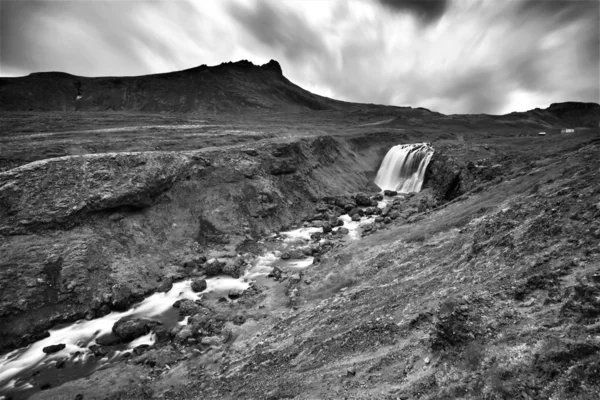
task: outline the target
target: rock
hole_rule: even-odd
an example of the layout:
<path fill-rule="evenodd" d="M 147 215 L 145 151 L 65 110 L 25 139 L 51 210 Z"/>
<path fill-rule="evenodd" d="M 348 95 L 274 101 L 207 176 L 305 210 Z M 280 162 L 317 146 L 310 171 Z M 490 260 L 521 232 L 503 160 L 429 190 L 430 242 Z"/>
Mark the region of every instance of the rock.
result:
<path fill-rule="evenodd" d="M 159 284 L 156 289 L 157 292 L 165 293 L 170 291 L 171 290 L 173 286 L 173 282 L 171 278 L 164 278 Z"/>
<path fill-rule="evenodd" d="M 95 317 L 98 318 L 108 315 L 111 311 L 109 306 L 105 304 L 95 311 Z"/>
<path fill-rule="evenodd" d="M 196 292 L 201 292 L 207 289 L 207 284 L 206 280 L 202 279 L 196 279 L 192 281 L 191 286 L 192 291 Z"/>
<path fill-rule="evenodd" d="M 233 323 L 236 325 L 241 325 L 245 323 L 246 319 L 246 317 L 242 315 L 236 315 L 233 319 Z"/>
<path fill-rule="evenodd" d="M 174 339 L 176 343 L 182 343 L 193 336 L 192 328 L 189 326 L 184 326 L 176 335 Z"/>
<path fill-rule="evenodd" d="M 168 341 L 170 338 L 170 331 L 166 326 L 162 325 L 157 325 L 159 326 L 155 327 L 154 332 L 155 333 L 157 342 L 160 343 Z"/>
<path fill-rule="evenodd" d="M 397 191 L 391 190 L 384 190 L 384 195 L 387 196 L 395 196 L 399 193 Z"/>
<path fill-rule="evenodd" d="M 294 250 L 290 250 L 288 254 L 290 259 L 303 259 L 304 257 L 303 251 L 295 249 Z"/>
<path fill-rule="evenodd" d="M 350 231 L 346 228 L 342 227 L 337 230 L 337 234 L 341 236 L 348 235 Z"/>
<path fill-rule="evenodd" d="M 361 220 L 361 216 L 358 214 L 354 214 L 352 217 L 352 221 L 355 221 L 356 222 Z"/>
<path fill-rule="evenodd" d="M 94 356 L 99 357 L 104 357 L 107 353 L 108 355 L 108 351 L 103 348 L 102 346 L 96 345 L 92 345 L 88 347 Z"/>
<path fill-rule="evenodd" d="M 382 201 L 383 199 L 383 195 L 381 194 L 377 194 L 371 197 L 372 202 L 373 200 L 378 201 Z"/>
<path fill-rule="evenodd" d="M 228 297 L 231 299 L 237 299 L 243 295 L 244 294 L 244 290 L 230 290 L 228 294 Z"/>
<path fill-rule="evenodd" d="M 223 274 L 225 274 L 237 279 L 238 278 L 239 278 L 241 274 L 240 272 L 241 266 L 234 263 L 226 263 L 224 267 L 223 268 Z"/>
<path fill-rule="evenodd" d="M 290 254 L 287 252 L 283 252 L 281 255 L 281 259 L 286 260 L 290 259 Z"/>
<path fill-rule="evenodd" d="M 131 294 L 131 289 L 127 286 L 123 284 L 116 284 L 112 286 L 111 291 L 112 292 L 111 305 L 113 309 L 121 311 L 127 310 L 129 306 Z"/>
<path fill-rule="evenodd" d="M 334 225 L 338 226 L 342 226 L 344 225 L 344 221 L 341 219 L 337 219 L 336 224 Z"/>
<path fill-rule="evenodd" d="M 355 208 L 356 208 L 356 204 L 348 203 L 349 204 L 345 204 L 344 207 L 343 207 L 346 212 L 349 212 Z"/>
<path fill-rule="evenodd" d="M 367 215 L 373 215 L 377 213 L 378 208 L 376 207 L 368 207 L 364 209 L 364 213 Z"/>
<path fill-rule="evenodd" d="M 397 211 L 393 211 L 389 213 L 389 218 L 393 220 L 397 219 L 398 217 L 399 219 L 400 213 Z"/>
<path fill-rule="evenodd" d="M 290 284 L 296 284 L 300 282 L 301 281 L 301 277 L 300 273 L 295 273 L 290 276 L 289 279 Z"/>
<path fill-rule="evenodd" d="M 356 370 L 354 368 L 350 368 L 348 369 L 347 370 L 346 376 L 348 377 L 351 377 L 356 375 Z"/>
<path fill-rule="evenodd" d="M 375 218 L 375 222 L 380 223 L 380 222 L 384 222 L 384 217 L 380 216 L 378 216 Z"/>
<path fill-rule="evenodd" d="M 364 211 L 362 209 L 358 208 L 355 208 L 348 212 L 348 214 L 351 218 L 352 217 L 357 214 L 360 216 L 362 216 L 364 215 Z"/>
<path fill-rule="evenodd" d="M 120 343 L 121 339 L 115 335 L 110 334 L 96 339 L 96 343 L 99 345 L 104 346 L 112 346 Z"/>
<path fill-rule="evenodd" d="M 389 214 L 392 210 L 392 206 L 388 204 L 381 210 L 381 215 L 385 217 L 389 215 Z"/>
<path fill-rule="evenodd" d="M 359 206 L 370 206 L 371 204 L 371 200 L 366 194 L 362 193 L 358 193 L 355 197 L 356 204 Z"/>
<path fill-rule="evenodd" d="M 323 229 L 323 233 L 328 233 L 332 231 L 332 228 L 330 223 L 326 222 L 325 224 L 324 222 L 322 229 Z"/>
<path fill-rule="evenodd" d="M 215 258 L 209 259 L 206 263 L 204 267 L 205 269 L 205 273 L 209 276 L 213 276 L 221 274 L 223 269 L 224 264 Z"/>
<path fill-rule="evenodd" d="M 42 351 L 46 354 L 52 354 L 62 350 L 67 346 L 64 344 L 57 344 L 55 345 L 51 345 L 43 348 Z"/>
<path fill-rule="evenodd" d="M 188 260 L 183 263 L 183 267 L 187 269 L 194 269 L 198 267 L 198 264 L 193 260 Z"/>
<path fill-rule="evenodd" d="M 179 314 L 183 316 L 193 315 L 201 311 L 202 308 L 203 307 L 192 300 L 188 299 L 184 299 L 179 301 Z"/>
<path fill-rule="evenodd" d="M 158 323 L 155 321 L 144 319 L 127 319 L 127 316 L 117 321 L 113 326 L 112 330 L 114 334 L 124 342 L 128 342 L 139 337 L 144 335 L 150 332 Z"/>
<path fill-rule="evenodd" d="M 276 266 L 275 266 L 269 274 L 268 277 L 271 277 L 277 280 L 281 279 L 282 275 L 282 272 L 280 268 Z"/>
<path fill-rule="evenodd" d="M 200 343 L 203 345 L 208 346 L 217 346 L 221 344 L 222 343 L 222 339 L 217 336 L 212 336 L 210 337 L 204 337 L 202 338 Z"/>
<path fill-rule="evenodd" d="M 320 241 L 322 237 L 322 233 L 318 232 L 316 232 L 312 234 L 311 233 L 310 238 L 314 241 Z"/>
<path fill-rule="evenodd" d="M 392 222 L 391 218 L 387 217 L 384 217 L 383 221 L 385 225 L 386 224 L 390 224 Z"/>

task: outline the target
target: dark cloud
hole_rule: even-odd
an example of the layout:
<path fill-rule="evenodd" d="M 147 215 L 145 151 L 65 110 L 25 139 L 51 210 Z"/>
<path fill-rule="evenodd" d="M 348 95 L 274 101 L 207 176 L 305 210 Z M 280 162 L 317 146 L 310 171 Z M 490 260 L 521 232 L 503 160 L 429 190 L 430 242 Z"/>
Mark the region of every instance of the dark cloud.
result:
<path fill-rule="evenodd" d="M 426 23 L 434 22 L 443 16 L 447 9 L 449 0 L 379 0 L 379 2 L 387 8 L 397 12 L 407 12 L 412 14 L 421 20 Z"/>
<path fill-rule="evenodd" d="M 257 40 L 275 51 L 283 53 L 285 57 L 292 61 L 308 57 L 317 56 L 325 54 L 326 50 L 319 32 L 311 28 L 306 20 L 295 13 L 277 6 L 275 2 L 259 1 L 254 5 L 248 7 L 237 4 L 231 3 L 229 9 L 231 16 L 249 33 Z"/>

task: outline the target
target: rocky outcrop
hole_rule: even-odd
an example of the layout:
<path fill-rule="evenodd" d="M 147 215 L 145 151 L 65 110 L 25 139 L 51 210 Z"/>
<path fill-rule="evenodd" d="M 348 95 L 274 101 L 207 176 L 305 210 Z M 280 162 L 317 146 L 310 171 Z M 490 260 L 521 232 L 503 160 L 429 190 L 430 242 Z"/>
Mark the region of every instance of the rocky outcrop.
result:
<path fill-rule="evenodd" d="M 144 319 L 127 319 L 126 316 L 115 323 L 112 329 L 113 333 L 120 339 L 124 342 L 128 342 L 133 340 L 150 332 L 157 324 L 158 322 Z"/>
<path fill-rule="evenodd" d="M 80 222 L 82 217 L 90 213 L 122 207 L 139 208 L 149 207 L 156 196 L 170 187 L 176 180 L 192 163 L 190 157 L 175 153 L 147 152 L 149 153 L 117 153 L 64 157 L 40 161 L 0 173 L 0 234 L 8 235 L 23 234 L 43 228 L 70 227 Z"/>

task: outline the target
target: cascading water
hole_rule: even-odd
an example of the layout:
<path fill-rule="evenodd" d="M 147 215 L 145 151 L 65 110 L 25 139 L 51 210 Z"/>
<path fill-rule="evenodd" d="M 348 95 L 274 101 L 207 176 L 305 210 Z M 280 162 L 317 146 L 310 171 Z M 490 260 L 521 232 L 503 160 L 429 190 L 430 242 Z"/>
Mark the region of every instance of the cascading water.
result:
<path fill-rule="evenodd" d="M 390 149 L 383 160 L 376 177 L 375 182 L 382 190 L 393 190 L 402 193 L 419 192 L 422 186 L 426 169 L 434 152 L 433 148 L 426 143 L 412 144 L 396 145 Z"/>

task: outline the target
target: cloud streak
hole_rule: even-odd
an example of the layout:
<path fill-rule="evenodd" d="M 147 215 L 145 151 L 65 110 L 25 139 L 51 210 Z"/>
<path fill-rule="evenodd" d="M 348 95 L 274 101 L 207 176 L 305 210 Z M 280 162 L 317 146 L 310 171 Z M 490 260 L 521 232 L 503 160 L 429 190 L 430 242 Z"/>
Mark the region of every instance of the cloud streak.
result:
<path fill-rule="evenodd" d="M 593 0 L 517 0 L 508 2 L 460 0 L 296 1 L 242 0 L 190 2 L 182 1 L 18 1 L 2 0 L 0 4 L 0 74 L 14 75 L 43 70 L 58 70 L 87 76 L 148 74 L 245 58 L 261 64 L 273 58 L 279 61 L 286 76 L 293 82 L 314 92 L 343 100 L 368 103 L 421 106 L 447 113 L 500 113 L 548 106 L 552 101 L 600 101 L 600 2 Z"/>

